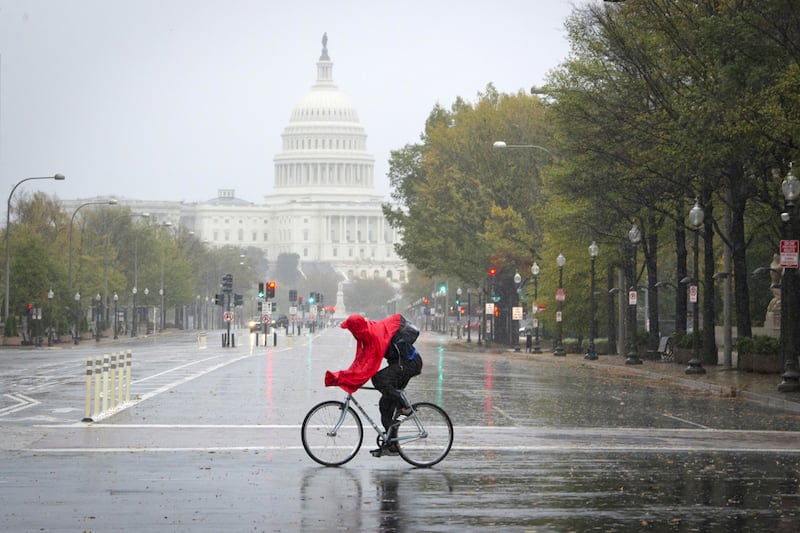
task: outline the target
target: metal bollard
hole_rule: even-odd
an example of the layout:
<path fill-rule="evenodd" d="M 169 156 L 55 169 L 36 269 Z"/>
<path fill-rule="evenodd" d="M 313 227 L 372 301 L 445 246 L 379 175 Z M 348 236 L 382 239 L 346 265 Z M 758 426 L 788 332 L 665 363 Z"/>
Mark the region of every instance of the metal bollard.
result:
<path fill-rule="evenodd" d="M 110 357 L 109 378 L 110 385 L 109 388 L 109 407 L 112 411 L 116 408 L 117 388 L 118 384 L 116 379 L 117 375 L 117 353 L 113 352 Z"/>
<path fill-rule="evenodd" d="M 123 402 L 130 402 L 132 370 L 132 351 L 128 349 L 127 353 L 121 352 L 86 358 L 85 398 L 83 422 L 93 422 L 100 414 L 113 412 L 121 406 Z"/>
<path fill-rule="evenodd" d="M 121 405 L 123 402 L 123 394 L 125 382 L 125 356 L 124 352 L 119 352 L 118 356 L 117 369 L 117 405 Z"/>
<path fill-rule="evenodd" d="M 100 403 L 100 394 L 102 375 L 102 356 L 96 356 L 94 363 L 94 377 L 93 412 L 95 416 L 101 412 Z"/>
<path fill-rule="evenodd" d="M 109 387 L 109 371 L 110 359 L 108 354 L 103 355 L 103 363 L 102 370 L 103 374 L 102 385 L 102 392 L 103 404 L 102 411 L 104 412 L 108 410 L 109 406 L 109 401 L 108 393 Z"/>
<path fill-rule="evenodd" d="M 131 350 L 128 350 L 126 358 L 126 403 L 130 401 L 131 385 L 132 361 L 132 354 Z"/>
<path fill-rule="evenodd" d="M 93 374 L 93 368 L 94 362 L 91 357 L 86 357 L 86 362 L 85 394 L 85 409 L 83 422 L 92 422 L 91 413 L 91 393 Z"/>

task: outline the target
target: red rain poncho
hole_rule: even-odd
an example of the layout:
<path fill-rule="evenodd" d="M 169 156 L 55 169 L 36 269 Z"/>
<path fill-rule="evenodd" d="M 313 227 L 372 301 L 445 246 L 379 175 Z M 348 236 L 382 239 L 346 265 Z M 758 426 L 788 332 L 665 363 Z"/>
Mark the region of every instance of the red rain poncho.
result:
<path fill-rule="evenodd" d="M 380 368 L 383 357 L 390 344 L 392 337 L 400 328 L 401 320 L 401 314 L 396 314 L 379 321 L 374 321 L 367 319 L 360 315 L 352 314 L 341 323 L 341 327 L 349 330 L 357 342 L 357 346 L 354 360 L 348 369 L 336 372 L 326 371 L 325 376 L 325 386 L 338 386 L 349 393 L 353 393 L 377 373 Z"/>

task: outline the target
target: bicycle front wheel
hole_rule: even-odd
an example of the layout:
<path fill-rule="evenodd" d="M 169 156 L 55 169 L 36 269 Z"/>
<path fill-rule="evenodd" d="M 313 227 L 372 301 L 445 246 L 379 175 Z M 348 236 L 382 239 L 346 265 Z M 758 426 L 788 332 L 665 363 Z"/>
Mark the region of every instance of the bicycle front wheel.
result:
<path fill-rule="evenodd" d="M 345 403 L 338 401 L 326 401 L 317 405 L 310 410 L 303 421 L 301 429 L 302 444 L 308 455 L 315 461 L 326 466 L 338 466 L 344 464 L 352 459 L 360 449 L 363 438 L 363 426 L 357 413 L 349 406 L 345 411 Z"/>
<path fill-rule="evenodd" d="M 453 427 L 450 419 L 446 412 L 437 405 L 425 402 L 421 402 L 413 405 L 414 414 L 411 415 L 399 425 L 397 436 L 397 447 L 399 454 L 406 462 L 419 467 L 430 467 L 444 459 L 451 449 L 453 438 Z"/>

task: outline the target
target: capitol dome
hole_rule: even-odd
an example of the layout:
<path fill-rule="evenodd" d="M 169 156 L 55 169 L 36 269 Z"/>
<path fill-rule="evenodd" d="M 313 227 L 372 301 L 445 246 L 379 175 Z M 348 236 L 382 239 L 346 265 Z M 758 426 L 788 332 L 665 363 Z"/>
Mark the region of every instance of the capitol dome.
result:
<path fill-rule="evenodd" d="M 275 189 L 278 196 L 291 195 L 343 195 L 351 198 L 355 195 L 375 196 L 373 173 L 374 169 L 374 157 L 366 151 L 367 133 L 359 121 L 358 114 L 349 97 L 336 86 L 332 75 L 333 63 L 328 54 L 326 33 L 322 40 L 322 52 L 317 63 L 317 80 L 309 91 L 300 99 L 291 112 L 289 123 L 284 129 L 282 135 L 282 150 L 274 157 L 275 171 Z"/>

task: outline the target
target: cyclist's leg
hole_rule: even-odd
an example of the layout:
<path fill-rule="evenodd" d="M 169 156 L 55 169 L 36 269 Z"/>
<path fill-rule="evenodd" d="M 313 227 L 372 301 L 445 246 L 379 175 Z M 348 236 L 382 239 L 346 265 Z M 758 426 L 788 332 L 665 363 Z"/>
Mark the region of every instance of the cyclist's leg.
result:
<path fill-rule="evenodd" d="M 388 430 L 391 426 L 393 422 L 393 416 L 395 408 L 402 404 L 402 399 L 398 392 L 400 381 L 402 377 L 402 369 L 397 363 L 391 363 L 373 376 L 372 382 L 376 389 L 380 391 L 382 395 L 379 401 L 379 408 L 381 415 L 381 421 L 384 429 Z"/>

